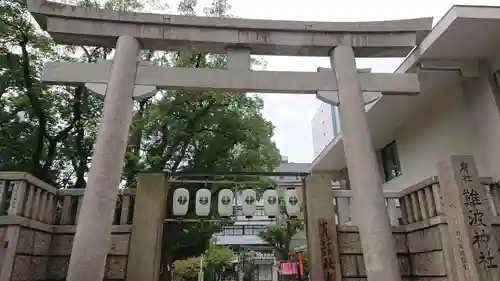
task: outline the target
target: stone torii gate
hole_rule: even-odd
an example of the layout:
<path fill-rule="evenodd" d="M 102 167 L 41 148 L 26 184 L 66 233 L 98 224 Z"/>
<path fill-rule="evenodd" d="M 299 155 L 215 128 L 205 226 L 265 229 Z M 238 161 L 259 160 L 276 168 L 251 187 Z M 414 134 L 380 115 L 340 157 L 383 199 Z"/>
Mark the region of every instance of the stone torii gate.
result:
<path fill-rule="evenodd" d="M 405 57 L 431 28 L 432 18 L 377 22 L 337 23 L 329 22 L 305 22 L 209 18 L 122 12 L 59 4 L 42 0 L 28 1 L 30 11 L 44 30 L 48 31 L 58 44 L 103 46 L 117 49 L 114 60 L 91 64 L 60 62 L 47 62 L 41 79 L 46 83 L 76 85 L 90 83 L 107 85 L 103 117 L 92 160 L 92 164 L 76 231 L 67 279 L 71 281 L 94 281 L 103 279 L 107 247 L 129 129 L 131 121 L 135 86 L 155 86 L 159 89 L 173 89 L 180 88 L 199 91 L 216 89 L 237 92 L 284 93 L 312 94 L 339 91 L 340 119 L 349 175 L 359 209 L 359 228 L 369 281 L 396 281 L 401 280 L 393 239 L 383 197 L 382 186 L 366 121 L 362 92 L 380 92 L 385 95 L 398 94 L 417 94 L 420 90 L 417 74 L 394 74 L 368 73 L 356 70 L 355 57 Z M 339 280 L 340 270 L 329 275 L 325 266 L 318 237 L 324 221 L 330 222 L 327 231 L 336 237 L 330 181 L 318 175 L 310 175 L 306 180 L 305 198 L 309 253 L 311 257 L 312 281 L 318 281 L 326 279 Z M 225 53 L 228 57 L 227 69 L 197 69 L 153 66 L 140 63 L 138 57 L 141 48 L 159 50 L 186 50 L 194 52 Z M 250 54 L 293 56 L 330 56 L 333 71 L 316 72 L 250 71 Z M 331 244 L 329 250 L 336 251 Z"/>

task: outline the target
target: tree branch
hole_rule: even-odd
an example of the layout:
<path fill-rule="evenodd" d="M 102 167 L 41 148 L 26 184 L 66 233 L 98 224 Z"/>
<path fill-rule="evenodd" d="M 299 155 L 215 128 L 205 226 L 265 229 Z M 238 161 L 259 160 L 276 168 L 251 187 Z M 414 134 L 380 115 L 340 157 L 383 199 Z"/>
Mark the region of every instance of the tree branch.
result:
<path fill-rule="evenodd" d="M 29 53 L 27 49 L 28 39 L 27 37 L 23 35 L 23 41 L 19 43 L 21 48 L 22 54 L 22 65 L 24 80 L 24 84 L 27 95 L 30 102 L 33 108 L 34 114 L 38 121 L 38 126 L 36 134 L 36 138 L 37 140 L 34 153 L 32 159 L 32 171 L 34 174 L 44 180 L 44 176 L 41 172 L 41 161 L 44 149 L 44 140 L 47 135 L 46 126 L 46 117 L 44 113 L 43 108 L 39 99 L 38 93 L 35 91 L 31 75 L 31 69 L 30 58 Z"/>

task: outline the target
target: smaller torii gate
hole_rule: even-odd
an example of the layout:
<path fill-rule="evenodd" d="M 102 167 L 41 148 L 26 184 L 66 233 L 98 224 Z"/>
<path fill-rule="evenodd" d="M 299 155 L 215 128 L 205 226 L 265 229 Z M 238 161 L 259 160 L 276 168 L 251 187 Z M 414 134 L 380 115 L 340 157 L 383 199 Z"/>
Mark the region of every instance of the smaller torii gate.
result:
<path fill-rule="evenodd" d="M 359 210 L 361 238 L 368 278 L 372 281 L 401 280 L 393 239 L 383 197 L 381 181 L 365 115 L 363 92 L 380 92 L 384 95 L 412 95 L 420 93 L 420 86 L 417 74 L 358 73 L 354 57 L 402 57 L 407 55 L 431 28 L 433 18 L 378 22 L 335 23 L 325 22 L 305 22 L 210 18 L 123 12 L 65 5 L 42 0 L 28 1 L 29 9 L 43 29 L 47 30 L 58 44 L 117 47 L 113 62 L 102 62 L 94 64 L 51 62 L 45 66 L 42 81 L 54 84 L 82 85 L 88 83 L 107 84 L 103 117 L 92 160 L 91 168 L 74 241 L 67 280 L 73 281 L 82 280 L 95 281 L 103 278 L 107 244 L 110 234 L 112 218 L 131 119 L 135 85 L 155 86 L 161 89 L 181 88 L 196 91 L 217 89 L 236 92 L 287 93 L 315 94 L 326 92 L 338 91 L 339 99 L 333 103 L 340 104 L 340 122 L 345 148 L 349 176 Z M 327 253 L 336 251 L 334 244 L 321 245 L 320 235 L 334 241 L 336 233 L 330 179 L 317 175 L 309 175 L 306 180 L 305 197 L 308 244 L 312 268 L 312 281 L 340 280 L 339 260 Z M 141 48 L 156 50 L 187 50 L 195 52 L 224 53 L 228 56 L 227 69 L 192 69 L 143 65 L 137 60 Z M 250 71 L 250 54 L 293 56 L 330 56 L 333 72 L 304 72 Z"/>

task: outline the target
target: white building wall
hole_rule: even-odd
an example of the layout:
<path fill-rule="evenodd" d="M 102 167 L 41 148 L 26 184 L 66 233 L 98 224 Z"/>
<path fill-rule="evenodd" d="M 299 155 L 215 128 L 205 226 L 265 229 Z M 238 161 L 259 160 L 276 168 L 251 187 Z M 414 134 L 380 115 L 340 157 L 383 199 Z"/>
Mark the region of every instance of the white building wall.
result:
<path fill-rule="evenodd" d="M 493 177 L 496 181 L 500 181 L 500 119 L 499 106 L 500 94 L 496 85 L 499 81 L 489 80 L 486 76 L 482 79 L 468 82 L 464 84 L 466 102 L 469 108 L 472 125 L 472 130 L 474 145 L 476 152 L 476 161 L 481 164 L 479 168 L 480 175 Z"/>
<path fill-rule="evenodd" d="M 317 157 L 321 152 L 334 138 L 338 134 L 340 129 L 338 125 L 338 108 L 337 108 L 326 103 L 322 103 L 317 111 L 314 116 L 311 123 L 312 128 L 314 157 Z"/>
<path fill-rule="evenodd" d="M 339 107 L 330 105 L 326 103 L 321 103 L 311 122 L 313 141 L 313 146 L 314 158 L 316 158 L 330 143 L 341 131 L 339 119 Z M 374 105 L 374 103 L 370 103 L 365 106 L 366 111 Z"/>
<path fill-rule="evenodd" d="M 436 97 L 420 115 L 416 116 L 395 132 L 394 137 L 397 146 L 402 172 L 401 176 L 385 183 L 385 188 L 393 190 L 404 189 L 425 179 L 432 176 L 437 176 L 437 163 L 451 154 L 471 154 L 475 156 L 480 176 L 494 176 L 498 181 L 500 168 L 500 145 L 496 141 L 500 140 L 500 115 L 487 80 L 483 79 L 463 84 L 449 85 L 444 93 L 436 94 Z"/>

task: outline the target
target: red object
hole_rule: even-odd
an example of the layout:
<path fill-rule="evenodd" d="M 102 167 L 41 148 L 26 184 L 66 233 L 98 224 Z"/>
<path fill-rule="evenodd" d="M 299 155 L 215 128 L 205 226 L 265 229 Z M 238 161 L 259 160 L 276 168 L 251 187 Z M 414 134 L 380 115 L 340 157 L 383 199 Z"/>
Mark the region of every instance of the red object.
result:
<path fill-rule="evenodd" d="M 300 276 L 303 276 L 304 275 L 303 264 L 303 254 L 302 252 L 298 252 L 297 254 L 299 265 L 299 272 Z"/>
<path fill-rule="evenodd" d="M 286 263 L 281 263 L 279 269 L 280 267 L 280 273 L 283 275 L 295 275 L 297 270 L 296 268 L 296 264 L 293 262 L 284 262 Z"/>

